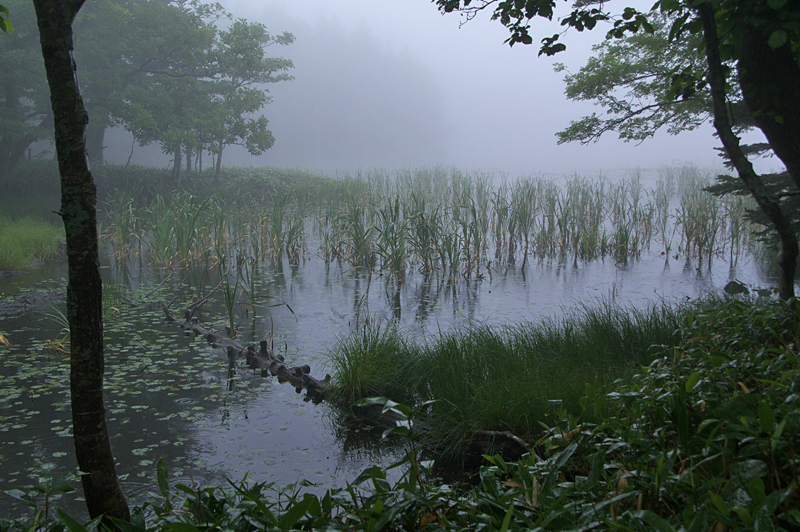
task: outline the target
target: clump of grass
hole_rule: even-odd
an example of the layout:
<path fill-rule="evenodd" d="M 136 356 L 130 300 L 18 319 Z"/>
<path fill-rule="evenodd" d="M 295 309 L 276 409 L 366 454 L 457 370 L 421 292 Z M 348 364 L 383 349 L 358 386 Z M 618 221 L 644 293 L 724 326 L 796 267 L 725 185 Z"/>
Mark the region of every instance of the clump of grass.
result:
<path fill-rule="evenodd" d="M 36 218 L 28 217 L 12 220 L 0 214 L 0 270 L 27 270 L 34 267 L 33 259 L 44 261 L 57 256 L 59 252 L 59 239 L 63 237 L 63 229 L 51 223 Z"/>
<path fill-rule="evenodd" d="M 361 398 L 382 395 L 396 398 L 409 404 L 414 404 L 413 390 L 416 386 L 408 386 L 414 377 L 413 369 L 418 348 L 404 340 L 396 327 L 377 324 L 369 322 L 357 331 L 346 337 L 341 339 L 331 352 L 334 376 L 334 386 L 339 397 L 351 404 Z"/>
<path fill-rule="evenodd" d="M 579 416 L 587 384 L 594 389 L 602 389 L 618 379 L 628 378 L 642 366 L 651 362 L 656 352 L 679 341 L 682 319 L 690 307 L 658 304 L 642 310 L 620 307 L 606 301 L 592 306 L 585 306 L 563 317 L 509 327 L 485 327 L 448 333 L 422 344 L 406 343 L 395 329 L 365 328 L 340 342 L 333 354 L 336 387 L 350 400 L 379 395 L 412 404 L 435 400 L 428 420 L 453 450 L 478 430 L 507 430 L 532 441 L 541 431 L 541 424 L 558 409 Z M 710 307 L 716 302 L 694 303 L 696 309 Z"/>

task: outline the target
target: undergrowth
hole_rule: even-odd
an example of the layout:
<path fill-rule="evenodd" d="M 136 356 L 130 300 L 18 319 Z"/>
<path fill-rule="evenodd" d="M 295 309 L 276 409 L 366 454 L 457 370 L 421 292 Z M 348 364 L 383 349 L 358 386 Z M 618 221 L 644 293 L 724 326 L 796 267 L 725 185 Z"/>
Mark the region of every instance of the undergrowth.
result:
<path fill-rule="evenodd" d="M 418 461 L 418 448 L 410 430 L 415 411 L 382 398 L 361 404 L 380 404 L 397 415 L 397 426 L 388 432 L 408 437 L 408 454 L 389 468 L 404 467 L 405 474 L 396 482 L 387 481 L 386 470 L 371 466 L 345 488 L 316 493 L 307 484 L 288 488 L 245 480 L 225 486 L 173 485 L 162 460 L 158 468 L 158 490 L 144 506 L 134 509 L 132 523 L 116 523 L 125 532 L 181 531 L 330 530 L 494 530 L 737 531 L 790 531 L 800 529 L 797 456 L 800 449 L 800 368 L 796 351 L 800 340 L 800 316 L 785 302 L 758 303 L 735 300 L 685 314 L 678 343 L 660 351 L 648 366 L 601 394 L 590 384 L 580 401 L 581 412 L 575 415 L 560 407 L 532 452 L 517 462 L 507 462 L 498 456 L 487 456 L 477 487 L 461 491 L 428 477 L 431 463 Z M 34 509 L 30 520 L 0 520 L 0 531 L 43 530 L 80 532 L 89 529 L 60 512 L 52 517 L 45 509 L 54 489 L 12 493 Z"/>

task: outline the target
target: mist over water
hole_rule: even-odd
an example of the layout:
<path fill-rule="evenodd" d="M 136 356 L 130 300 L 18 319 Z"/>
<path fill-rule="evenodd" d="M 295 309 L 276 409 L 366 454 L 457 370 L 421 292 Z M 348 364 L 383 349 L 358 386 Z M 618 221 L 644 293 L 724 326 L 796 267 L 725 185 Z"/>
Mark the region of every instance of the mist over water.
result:
<path fill-rule="evenodd" d="M 224 164 L 265 165 L 297 168 L 334 175 L 372 168 L 392 169 L 438 165 L 468 169 L 496 170 L 513 176 L 543 173 L 553 175 L 612 173 L 636 167 L 649 168 L 688 162 L 701 167 L 720 167 L 720 160 L 713 148 L 718 145 L 709 125 L 674 137 L 662 131 L 641 144 L 621 142 L 610 132 L 597 143 L 557 145 L 555 133 L 598 108 L 586 102 L 569 102 L 564 95 L 563 74 L 552 71 L 555 62 L 565 63 L 568 71 L 576 72 L 591 54 L 591 45 L 603 38 L 604 30 L 567 35 L 568 50 L 554 58 L 538 57 L 536 46 L 506 46 L 506 30 L 484 15 L 460 27 L 458 15 L 441 16 L 429 0 L 384 1 L 354 0 L 343 2 L 230 0 L 223 4 L 236 16 L 264 23 L 273 34 L 288 30 L 296 36 L 294 45 L 270 48 L 269 52 L 293 60 L 295 80 L 269 85 L 273 102 L 264 109 L 277 143 L 261 157 L 251 157 L 243 148 L 234 146 L 225 150 Z M 126 132 L 109 132 L 106 157 L 112 162 L 125 163 L 130 155 L 131 138 Z M 168 166 L 169 160 L 157 146 L 134 147 L 132 163 Z M 537 20 L 542 35 L 553 33 L 553 25 Z M 777 165 L 768 159 L 759 163 L 766 170 Z"/>

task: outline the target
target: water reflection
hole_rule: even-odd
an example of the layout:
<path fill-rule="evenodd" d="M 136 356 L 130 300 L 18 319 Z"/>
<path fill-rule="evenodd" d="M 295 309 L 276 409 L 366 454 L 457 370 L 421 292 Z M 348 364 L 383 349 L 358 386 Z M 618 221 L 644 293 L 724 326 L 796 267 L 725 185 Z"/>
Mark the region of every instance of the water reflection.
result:
<path fill-rule="evenodd" d="M 175 476 L 219 480 L 224 473 L 234 479 L 251 470 L 251 479 L 290 483 L 304 478 L 320 486 L 341 485 L 374 463 L 387 463 L 404 451 L 400 443 L 378 441 L 379 430 L 362 426 L 326 404 L 316 406 L 303 401 L 292 388 L 246 370 L 221 352 L 165 321 L 158 304 L 176 298 L 172 308 L 179 313 L 182 306 L 207 296 L 220 280 L 219 271 L 199 268 L 172 272 L 144 267 L 137 260 L 102 268 L 109 298 L 117 293 L 120 315 L 107 315 L 107 403 L 112 442 L 128 490 L 138 490 L 153 480 L 156 462 L 163 456 Z M 235 328 L 242 343 L 270 340 L 292 364 L 308 363 L 318 378 L 330 371 L 326 353 L 335 341 L 369 319 L 394 322 L 417 339 L 477 323 L 506 324 L 560 314 L 583 302 L 605 298 L 624 304 L 695 297 L 735 279 L 753 287 L 769 285 L 773 274 L 759 269 L 750 255 L 731 262 L 720 256 L 702 263 L 655 253 L 628 262 L 530 261 L 525 267 L 510 262 L 467 277 L 409 272 L 400 280 L 338 262 L 324 262 L 312 251 L 303 261 L 254 264 L 240 287 L 235 307 Z M 0 318 L 0 330 L 15 347 L 3 347 L 0 377 L 0 489 L 30 482 L 28 476 L 73 470 L 74 462 L 69 428 L 68 365 L 64 354 L 43 349 L 44 341 L 53 339 L 60 327 L 42 316 L 29 313 Z M 0 293 L 18 294 L 26 290 L 51 290 L 64 287 L 64 266 L 55 264 L 21 277 L 0 279 Z M 196 316 L 210 331 L 226 326 L 227 312 L 221 292 L 216 292 Z M 8 514 L 10 499 L 0 499 L 0 513 Z"/>

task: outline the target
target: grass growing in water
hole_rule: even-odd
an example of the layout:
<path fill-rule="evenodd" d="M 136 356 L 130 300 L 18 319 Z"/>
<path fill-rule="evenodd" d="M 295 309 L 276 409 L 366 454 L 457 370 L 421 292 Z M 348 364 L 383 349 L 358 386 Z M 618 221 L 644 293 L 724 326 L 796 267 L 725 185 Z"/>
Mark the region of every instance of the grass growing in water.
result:
<path fill-rule="evenodd" d="M 397 328 L 368 322 L 362 328 L 340 341 L 331 352 L 331 356 L 335 370 L 334 385 L 337 392 L 351 404 L 361 398 L 382 395 L 393 397 L 410 404 L 413 399 L 413 389 L 417 386 L 409 386 L 410 380 L 415 376 L 414 370 L 417 348 L 403 339 Z"/>
<path fill-rule="evenodd" d="M 586 306 L 563 317 L 509 327 L 488 327 L 448 333 L 426 343 L 405 342 L 397 330 L 369 326 L 340 342 L 333 354 L 335 383 L 340 393 L 349 399 L 380 395 L 413 405 L 436 399 L 428 420 L 454 449 L 478 430 L 507 430 L 531 441 L 541 432 L 540 423 L 562 409 L 577 416 L 581 411 L 581 400 L 589 384 L 594 389 L 604 388 L 619 379 L 627 378 L 651 361 L 657 350 L 678 343 L 683 316 L 690 310 L 688 306 L 655 305 L 644 310 L 625 308 L 605 302 L 594 306 Z M 693 304 L 695 309 L 714 306 L 714 301 Z"/>
<path fill-rule="evenodd" d="M 45 260 L 56 256 L 59 252 L 58 240 L 63 236 L 63 229 L 43 220 L 28 217 L 12 220 L 0 214 L 0 270 L 27 270 L 33 267 L 32 259 Z"/>
<path fill-rule="evenodd" d="M 219 530 L 248 530 L 256 527 L 274 530 L 423 530 L 429 526 L 441 531 L 610 530 L 719 530 L 748 532 L 754 530 L 798 530 L 799 522 L 796 458 L 800 452 L 797 435 L 799 430 L 797 332 L 800 327 L 797 312 L 784 302 L 751 305 L 748 301 L 730 300 L 686 316 L 678 343 L 662 352 L 634 378 L 616 383 L 609 394 L 586 393 L 584 407 L 602 413 L 590 424 L 560 409 L 537 444 L 540 456 L 526 455 L 517 462 L 506 462 L 500 456 L 488 457 L 491 466 L 480 469 L 480 484 L 470 491 L 454 490 L 451 486 L 419 483 L 415 449 L 389 468 L 369 467 L 343 489 L 331 488 L 321 498 L 302 483 L 290 488 L 246 480 L 219 486 L 177 485 L 173 494 L 165 460 L 158 461 L 157 480 L 161 496 L 148 495 L 148 503 L 133 510 L 139 531 L 194 530 L 211 522 Z M 43 532 L 64 530 L 64 525 L 42 516 L 37 503 L 65 487 L 64 478 L 11 494 L 29 502 L 33 519 L 4 521 L 7 531 L 30 530 L 35 519 Z M 387 478 L 386 470 L 408 465 L 399 481 Z M 73 530 L 85 529 L 58 512 L 59 519 Z"/>

